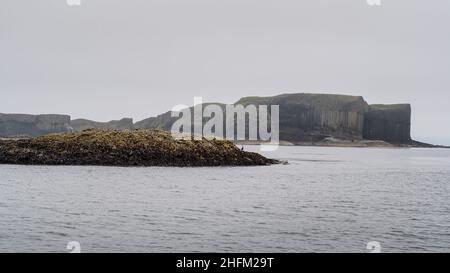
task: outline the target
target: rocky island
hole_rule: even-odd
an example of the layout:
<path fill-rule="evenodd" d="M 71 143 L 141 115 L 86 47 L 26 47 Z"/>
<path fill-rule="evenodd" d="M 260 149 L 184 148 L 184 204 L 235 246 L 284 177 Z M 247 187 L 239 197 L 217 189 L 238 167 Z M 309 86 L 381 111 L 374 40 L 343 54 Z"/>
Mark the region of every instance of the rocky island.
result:
<path fill-rule="evenodd" d="M 325 94 L 294 93 L 267 97 L 243 97 L 233 105 L 279 105 L 280 110 L 279 117 L 279 135 L 281 145 L 300 145 L 352 147 L 441 147 L 416 141 L 411 136 L 411 117 L 412 109 L 410 104 L 370 104 L 360 96 Z M 169 131 L 176 120 L 169 111 L 134 123 L 130 117 L 106 122 L 100 122 L 83 119 L 72 119 L 67 115 L 48 115 L 0 114 L 0 138 L 34 137 L 54 133 L 79 132 L 91 128 L 107 130 L 159 129 Z M 236 141 L 240 144 L 252 144 L 252 141 Z M 216 103 L 224 108 L 225 104 Z"/>
<path fill-rule="evenodd" d="M 89 129 L 81 132 L 49 135 L 26 139 L 7 139 L 0 140 L 0 164 L 45 165 L 87 165 L 110 166 L 175 166 L 179 167 L 198 166 L 250 166 L 275 164 L 279 161 L 266 158 L 256 153 L 242 151 L 230 141 L 213 139 L 191 140 L 177 140 L 167 131 L 142 129 L 136 130 L 109 130 Z"/>

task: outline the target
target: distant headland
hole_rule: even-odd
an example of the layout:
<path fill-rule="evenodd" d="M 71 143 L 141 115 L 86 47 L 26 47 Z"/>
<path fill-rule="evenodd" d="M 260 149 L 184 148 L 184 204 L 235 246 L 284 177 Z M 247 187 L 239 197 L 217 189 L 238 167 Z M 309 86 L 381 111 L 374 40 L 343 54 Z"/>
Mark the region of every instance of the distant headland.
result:
<path fill-rule="evenodd" d="M 303 145 L 338 146 L 354 146 L 358 147 L 377 146 L 435 147 L 435 146 L 415 141 L 411 138 L 411 104 L 375 105 L 370 105 L 360 96 L 337 95 L 331 94 L 313 94 L 299 93 L 297 94 L 286 94 L 270 97 L 245 97 L 234 103 L 244 105 L 279 105 L 279 114 L 280 138 L 281 144 Z M 33 137 L 56 133 L 77 132 L 87 129 L 108 129 L 117 130 L 154 129 L 169 130 L 176 120 L 169 111 L 155 117 L 151 117 L 135 123 L 131 118 L 125 118 L 117 121 L 99 122 L 83 119 L 72 120 L 69 115 L 37 115 L 15 114 L 0 114 L 0 137 L 7 138 L 16 137 Z M 246 143 L 244 140 L 238 143 Z"/>

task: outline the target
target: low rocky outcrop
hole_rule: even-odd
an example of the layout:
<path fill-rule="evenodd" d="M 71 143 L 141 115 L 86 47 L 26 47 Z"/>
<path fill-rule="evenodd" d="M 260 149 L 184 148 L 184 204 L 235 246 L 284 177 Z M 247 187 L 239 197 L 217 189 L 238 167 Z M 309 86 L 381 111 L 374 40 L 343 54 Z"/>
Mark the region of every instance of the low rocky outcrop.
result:
<path fill-rule="evenodd" d="M 410 133 L 411 123 L 411 106 L 408 104 L 397 104 L 393 105 L 370 105 L 369 111 L 365 114 L 364 121 L 364 133 L 363 135 L 364 139 L 373 140 L 382 140 L 390 143 L 401 144 L 411 144 L 412 141 Z"/>
<path fill-rule="evenodd" d="M 28 139 L 12 140 L 0 140 L 0 164 L 51 165 L 90 165 L 113 166 L 240 166 L 265 165 L 278 163 L 278 161 L 266 158 L 256 153 L 242 151 L 229 141 L 219 140 L 176 140 L 168 131 L 154 130 L 143 130 L 123 131 L 90 129 L 82 132 L 61 134 L 55 134 Z"/>
<path fill-rule="evenodd" d="M 24 137 L 44 135 L 51 133 L 62 133 L 67 132 L 71 130 L 70 125 L 70 116 L 66 115 L 38 115 L 16 114 L 0 114 L 0 137 Z"/>
<path fill-rule="evenodd" d="M 74 131 L 78 132 L 81 131 L 88 129 L 119 130 L 132 130 L 134 126 L 133 123 L 133 119 L 129 118 L 124 118 L 120 120 L 115 120 L 107 122 L 98 122 L 85 119 L 76 119 L 71 121 L 70 124 Z"/>

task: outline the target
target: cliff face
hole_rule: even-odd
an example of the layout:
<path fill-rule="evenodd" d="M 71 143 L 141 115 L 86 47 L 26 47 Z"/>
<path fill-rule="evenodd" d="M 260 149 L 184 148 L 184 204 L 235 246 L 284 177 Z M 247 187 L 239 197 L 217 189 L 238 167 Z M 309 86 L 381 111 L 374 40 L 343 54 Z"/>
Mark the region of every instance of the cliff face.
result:
<path fill-rule="evenodd" d="M 82 119 L 71 120 L 71 117 L 67 115 L 56 115 L 52 114 L 48 115 L 37 115 L 15 114 L 0 114 L 0 137 L 32 137 L 56 133 L 62 133 L 74 131 L 81 131 L 87 129 L 93 129 L 130 130 L 134 129 L 133 120 L 129 118 L 107 122 L 98 122 Z"/>
<path fill-rule="evenodd" d="M 364 113 L 368 110 L 368 105 L 361 96 L 329 95 L 331 94 L 286 94 L 273 97 L 251 97 L 243 98 L 236 103 L 246 105 L 250 104 L 263 105 L 280 105 L 280 139 L 291 141 L 317 141 L 329 136 L 354 139 L 362 139 L 363 135 L 363 131 Z"/>
<path fill-rule="evenodd" d="M 36 136 L 48 134 L 53 133 L 62 133 L 70 131 L 70 116 L 66 115 L 37 115 L 15 114 L 0 114 L 0 136 L 6 137 L 17 136 Z"/>
<path fill-rule="evenodd" d="M 171 117 L 171 113 L 170 111 L 155 117 L 151 117 L 135 123 L 133 128 L 140 129 L 154 129 L 171 130 L 171 127 L 173 123 L 178 119 L 176 118 Z"/>
<path fill-rule="evenodd" d="M 391 143 L 408 144 L 412 142 L 410 133 L 411 123 L 411 106 L 408 104 L 399 104 L 395 105 L 370 105 L 369 111 L 365 114 L 364 125 L 364 131 L 363 138 L 371 140 L 383 140 Z"/>
<path fill-rule="evenodd" d="M 170 131 L 172 129 L 172 125 L 178 120 L 178 117 L 172 117 L 172 115 L 171 111 L 168 111 L 155 117 L 151 117 L 135 123 L 134 126 L 135 129 L 159 129 L 166 130 Z M 225 114 L 225 104 L 217 103 L 203 103 L 202 105 L 203 109 L 207 106 L 211 104 L 217 105 L 221 107 L 222 110 Z M 203 120 L 203 124 L 205 124 L 208 120 L 208 118 L 204 118 Z M 190 108 L 191 113 L 194 113 L 194 108 L 190 106 L 189 110 Z M 224 125 L 225 127 L 225 122 Z"/>
<path fill-rule="evenodd" d="M 129 118 L 125 118 L 120 120 L 115 120 L 108 122 L 97 122 L 89 120 L 83 119 L 76 119 L 71 121 L 70 124 L 74 131 L 78 131 L 76 132 L 82 131 L 88 129 L 102 129 L 107 130 L 105 129 L 116 130 L 131 130 L 134 128 L 133 124 L 133 120 Z"/>
<path fill-rule="evenodd" d="M 368 109 L 368 105 L 362 97 L 354 96 L 315 94 L 287 94 L 271 97 L 246 97 L 239 100 L 235 105 L 279 105 L 280 115 L 280 139 L 290 141 L 318 141 L 330 136 L 348 139 L 362 139 L 363 135 L 363 130 L 364 114 Z M 135 123 L 135 128 L 155 128 L 169 130 L 177 118 L 172 118 L 170 112 Z M 225 105 L 219 104 L 223 110 Z"/>
<path fill-rule="evenodd" d="M 411 108 L 409 104 L 391 105 L 369 105 L 361 96 L 353 96 L 322 94 L 284 94 L 279 96 L 267 97 L 246 97 L 239 100 L 235 105 L 279 105 L 280 115 L 280 140 L 295 142 L 316 142 L 331 137 L 347 140 L 380 140 L 397 144 L 411 144 L 410 128 L 411 124 Z M 118 121 L 98 122 L 83 119 L 79 119 L 70 121 L 70 117 L 61 115 L 44 115 L 40 116 L 22 115 L 10 115 L 0 114 L 0 136 L 6 137 L 22 135 L 34 136 L 71 131 L 80 131 L 93 128 L 98 129 L 128 130 L 140 128 L 171 130 L 172 125 L 178 118 L 171 117 L 171 112 L 167 112 L 157 116 L 146 119 L 133 124 L 133 119 L 123 119 Z M 225 104 L 217 104 L 224 110 Z M 204 118 L 204 124 L 210 119 Z M 204 103 L 203 107 L 209 104 Z"/>

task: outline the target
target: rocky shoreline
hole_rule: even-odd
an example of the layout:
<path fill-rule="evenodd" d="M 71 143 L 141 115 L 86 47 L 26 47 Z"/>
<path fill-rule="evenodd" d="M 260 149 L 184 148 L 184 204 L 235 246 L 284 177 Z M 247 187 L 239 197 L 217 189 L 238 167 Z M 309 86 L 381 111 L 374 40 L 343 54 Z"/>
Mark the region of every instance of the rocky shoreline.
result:
<path fill-rule="evenodd" d="M 168 132 L 160 130 L 151 130 L 143 129 L 127 131 L 88 129 L 77 133 L 54 134 L 34 138 L 13 140 L 0 140 L 0 164 L 43 165 L 87 165 L 110 166 L 165 166 L 188 167 L 213 166 L 252 166 L 278 164 L 278 160 L 268 159 L 256 153 L 242 151 L 230 141 L 210 139 L 192 140 L 177 140 Z"/>
<path fill-rule="evenodd" d="M 332 138 L 327 138 L 321 141 L 305 142 L 296 142 L 280 141 L 279 146 L 295 146 L 318 147 L 330 147 L 353 148 L 439 148 L 446 149 L 450 148 L 450 147 L 441 145 L 435 145 L 414 141 L 409 144 L 401 144 L 389 143 L 384 141 L 374 140 L 348 140 Z M 232 141 L 237 145 L 256 145 L 267 144 L 266 142 L 258 141 Z"/>

